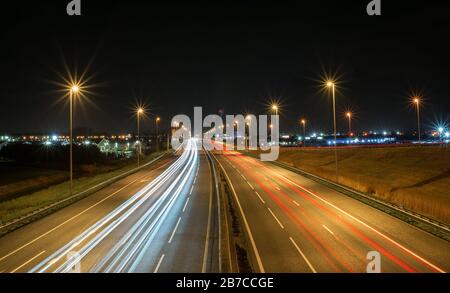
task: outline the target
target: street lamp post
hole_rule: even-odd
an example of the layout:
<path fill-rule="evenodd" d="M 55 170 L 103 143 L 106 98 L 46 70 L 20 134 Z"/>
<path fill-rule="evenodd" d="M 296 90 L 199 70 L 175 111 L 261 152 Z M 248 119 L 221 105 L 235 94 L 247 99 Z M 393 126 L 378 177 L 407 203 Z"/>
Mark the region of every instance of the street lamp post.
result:
<path fill-rule="evenodd" d="M 338 169 L 337 150 L 337 139 L 336 120 L 336 104 L 335 87 L 335 83 L 331 81 L 328 81 L 326 84 L 327 87 L 331 88 L 332 93 L 333 107 L 333 114 L 334 134 L 334 143 L 335 163 L 335 167 L 336 181 L 337 183 L 339 179 L 338 174 Z"/>
<path fill-rule="evenodd" d="M 304 119 L 302 119 L 301 122 L 303 129 L 303 142 L 304 142 L 303 144 L 305 147 L 306 143 L 306 120 Z"/>
<path fill-rule="evenodd" d="M 420 121 L 420 98 L 418 97 L 414 97 L 413 99 L 413 103 L 416 105 L 417 119 L 417 123 L 418 137 L 419 145 L 421 142 L 421 138 Z"/>
<path fill-rule="evenodd" d="M 348 111 L 347 113 L 346 111 L 346 116 L 348 119 L 349 134 L 350 136 L 352 132 L 351 121 L 352 117 L 352 113 Z"/>
<path fill-rule="evenodd" d="M 156 117 L 155 121 L 156 127 L 156 143 L 157 149 L 159 152 L 159 140 L 158 129 L 158 125 L 160 121 L 160 117 Z"/>
<path fill-rule="evenodd" d="M 137 162 L 138 168 L 140 165 L 140 155 L 141 151 L 140 134 L 140 115 L 144 113 L 144 109 L 140 107 L 140 108 L 137 109 L 137 145 L 138 143 L 137 150 Z"/>
<path fill-rule="evenodd" d="M 69 90 L 69 137 L 70 169 L 70 195 L 74 194 L 73 193 L 73 102 L 74 96 L 76 96 L 80 89 L 78 85 L 72 85 Z"/>

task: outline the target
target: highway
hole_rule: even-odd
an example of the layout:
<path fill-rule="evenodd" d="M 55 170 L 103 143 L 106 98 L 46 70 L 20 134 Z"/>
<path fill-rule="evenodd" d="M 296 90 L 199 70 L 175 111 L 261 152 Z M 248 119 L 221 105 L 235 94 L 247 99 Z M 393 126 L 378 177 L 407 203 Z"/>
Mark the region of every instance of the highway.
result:
<path fill-rule="evenodd" d="M 309 179 L 275 165 L 252 158 L 231 150 L 213 151 L 216 158 L 225 171 L 231 182 L 241 215 L 247 225 L 246 231 L 249 236 L 248 246 L 252 249 L 251 257 L 254 270 L 261 272 L 366 272 L 368 264 L 373 258 L 368 259 L 368 253 L 374 251 L 380 254 L 380 272 L 446 272 L 450 270 L 450 243 L 425 232 L 400 220 Z"/>
<path fill-rule="evenodd" d="M 219 272 L 217 224 L 214 226 L 215 214 L 211 170 L 207 159 L 198 142 L 191 138 L 185 145 L 184 152 L 180 151 L 176 156 L 159 161 L 154 165 L 133 174 L 59 211 L 10 233 L 0 239 L 0 272 Z"/>

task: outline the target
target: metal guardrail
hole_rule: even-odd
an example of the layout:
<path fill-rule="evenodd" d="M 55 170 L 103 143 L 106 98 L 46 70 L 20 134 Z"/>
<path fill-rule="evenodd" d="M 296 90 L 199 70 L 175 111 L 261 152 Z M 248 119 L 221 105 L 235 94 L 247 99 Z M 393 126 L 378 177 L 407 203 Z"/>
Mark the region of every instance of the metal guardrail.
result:
<path fill-rule="evenodd" d="M 83 191 L 51 204 L 36 210 L 22 217 L 15 219 L 4 224 L 0 226 L 0 236 L 3 235 L 12 230 L 14 230 L 31 222 L 35 219 L 40 218 L 48 214 L 52 211 L 66 206 L 73 202 L 83 198 L 96 192 L 111 184 L 147 167 L 160 159 L 168 153 L 166 152 L 163 153 L 149 162 L 139 167 L 132 169 L 121 174 L 108 179 L 102 182 Z"/>
<path fill-rule="evenodd" d="M 409 210 L 373 197 L 369 195 L 355 190 L 348 187 L 326 179 L 316 175 L 294 167 L 287 164 L 281 162 L 273 161 L 271 163 L 299 174 L 319 182 L 323 183 L 329 187 L 341 192 L 343 189 L 345 194 L 351 193 L 355 199 L 358 196 L 367 200 L 378 204 L 402 214 L 409 217 L 413 217 L 414 219 L 433 226 L 433 227 L 441 230 L 446 233 L 450 233 L 450 228 L 448 225 Z"/>

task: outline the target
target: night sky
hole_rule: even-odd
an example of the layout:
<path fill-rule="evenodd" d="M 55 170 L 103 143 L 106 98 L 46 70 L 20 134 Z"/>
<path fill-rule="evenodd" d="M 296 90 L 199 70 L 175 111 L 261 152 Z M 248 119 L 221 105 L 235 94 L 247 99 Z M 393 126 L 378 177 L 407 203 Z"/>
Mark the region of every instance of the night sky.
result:
<path fill-rule="evenodd" d="M 82 0 L 82 17 L 69 17 L 65 11 L 68 0 L 54 1 L 19 1 L 13 6 L 2 6 L 0 41 L 0 133 L 58 133 L 67 130 L 68 105 L 58 101 L 57 87 L 51 81 L 60 81 L 57 72 L 65 74 L 64 63 L 81 71 L 89 64 L 93 95 L 89 95 L 91 102 L 76 105 L 75 127 L 87 127 L 99 132 L 133 132 L 136 127 L 131 108 L 138 100 L 147 103 L 151 113 L 161 116 L 165 127 L 173 115 L 180 113 L 191 114 L 194 106 L 203 106 L 206 114 L 216 113 L 222 107 L 226 113 L 265 113 L 265 102 L 270 98 L 282 100 L 281 132 L 299 131 L 298 121 L 302 116 L 309 120 L 311 129 L 323 131 L 331 130 L 332 106 L 329 96 L 320 92 L 319 80 L 324 72 L 336 72 L 342 76 L 338 101 L 339 130 L 345 131 L 347 125 L 342 112 L 349 107 L 356 113 L 355 130 L 413 130 L 415 126 L 415 112 L 408 104 L 408 93 L 419 90 L 424 94 L 423 122 L 427 125 L 450 118 L 450 1 L 402 1 L 382 0 L 383 16 L 369 17 L 366 13 L 367 0 L 327 1 L 157 1 L 114 1 Z M 143 125 L 144 130 L 153 130 L 152 118 Z"/>

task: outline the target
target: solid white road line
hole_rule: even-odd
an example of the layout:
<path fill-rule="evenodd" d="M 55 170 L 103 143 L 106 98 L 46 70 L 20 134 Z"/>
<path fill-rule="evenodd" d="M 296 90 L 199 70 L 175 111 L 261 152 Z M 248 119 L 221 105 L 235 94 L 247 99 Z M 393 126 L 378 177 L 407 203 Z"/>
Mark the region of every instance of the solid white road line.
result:
<path fill-rule="evenodd" d="M 170 244 L 172 241 L 178 227 L 180 223 L 181 219 L 181 218 L 180 216 L 175 227 L 174 228 L 174 229 L 168 242 Z"/>
<path fill-rule="evenodd" d="M 11 271 L 11 273 L 14 273 L 22 268 L 31 262 L 35 259 L 39 257 L 41 255 L 46 252 L 45 250 L 41 252 L 36 255 L 32 258 L 27 261 L 18 267 Z"/>
<path fill-rule="evenodd" d="M 234 187 L 231 181 L 222 164 L 217 160 L 220 166 L 226 177 L 237 204 L 239 210 L 242 216 L 243 222 L 244 220 L 244 225 L 247 231 L 248 236 L 250 240 L 257 262 L 260 273 L 265 273 L 265 270 L 260 257 L 259 252 L 257 248 L 250 228 L 244 212 L 241 205 L 238 197 Z"/>
<path fill-rule="evenodd" d="M 165 256 L 163 253 L 160 258 L 154 271 L 154 273 L 157 273 L 163 260 Z"/>
<path fill-rule="evenodd" d="M 185 212 L 185 210 L 187 206 L 190 199 L 190 197 L 188 197 L 183 208 L 182 212 Z"/>
<path fill-rule="evenodd" d="M 257 191 L 255 191 L 256 194 L 262 203 L 265 204 L 265 202 Z"/>
<path fill-rule="evenodd" d="M 242 178 L 246 181 L 247 181 L 246 177 L 242 174 L 241 173 Z"/>
<path fill-rule="evenodd" d="M 334 234 L 326 225 L 322 224 L 323 228 L 327 230 L 330 234 L 334 235 Z"/>
<path fill-rule="evenodd" d="M 202 273 L 206 273 L 209 247 L 210 230 L 212 217 L 212 195 L 213 191 L 211 181 L 210 184 L 210 188 L 208 214 L 208 220 L 206 230 L 207 228 L 206 234 L 204 251 L 202 267 Z M 211 177 L 213 176 L 211 167 L 209 163 L 207 163 L 208 167 Z"/>
<path fill-rule="evenodd" d="M 307 264 L 313 273 L 317 273 L 317 272 L 308 259 L 298 246 L 292 237 L 289 237 L 289 238 L 295 247 Z"/>
<path fill-rule="evenodd" d="M 284 229 L 284 227 L 279 220 L 275 215 L 269 207 L 268 209 L 269 211 L 275 219 L 282 229 Z"/>
<path fill-rule="evenodd" d="M 298 206 L 300 206 L 300 204 L 294 200 L 293 199 L 293 203 Z"/>
<path fill-rule="evenodd" d="M 250 187 L 253 191 L 254 189 L 254 188 L 251 183 L 247 181 L 247 183 Z"/>

